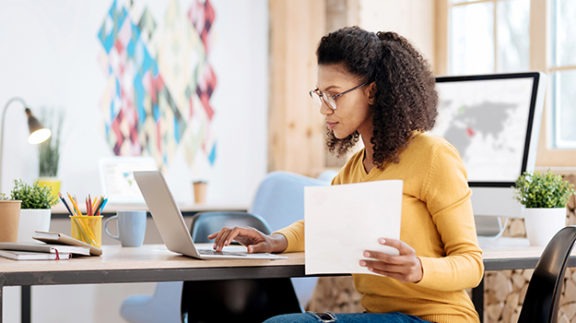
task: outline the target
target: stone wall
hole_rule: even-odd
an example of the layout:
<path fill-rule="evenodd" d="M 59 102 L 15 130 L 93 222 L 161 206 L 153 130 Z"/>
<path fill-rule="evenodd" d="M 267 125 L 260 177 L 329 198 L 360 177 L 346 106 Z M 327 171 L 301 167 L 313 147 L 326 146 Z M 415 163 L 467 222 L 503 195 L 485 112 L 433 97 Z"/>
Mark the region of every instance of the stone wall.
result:
<path fill-rule="evenodd" d="M 509 271 L 489 271 L 485 273 L 484 322 L 499 323 L 517 322 L 529 281 L 532 275 L 533 270 L 511 270 Z M 319 278 L 317 287 L 307 309 L 311 311 L 322 312 L 326 311 L 341 312 L 359 312 L 363 311 L 360 301 L 360 295 L 355 291 L 350 275 L 341 277 L 323 277 Z M 565 277 L 565 282 L 560 302 L 559 317 L 558 323 L 576 322 L 576 268 L 568 268 Z M 524 219 L 511 219 L 508 224 L 503 236 L 512 237 L 525 237 Z M 567 224 L 576 224 L 576 216 L 575 211 L 576 199 L 574 195 L 568 203 L 567 212 Z M 562 175 L 572 183 L 576 184 L 576 175 Z"/>

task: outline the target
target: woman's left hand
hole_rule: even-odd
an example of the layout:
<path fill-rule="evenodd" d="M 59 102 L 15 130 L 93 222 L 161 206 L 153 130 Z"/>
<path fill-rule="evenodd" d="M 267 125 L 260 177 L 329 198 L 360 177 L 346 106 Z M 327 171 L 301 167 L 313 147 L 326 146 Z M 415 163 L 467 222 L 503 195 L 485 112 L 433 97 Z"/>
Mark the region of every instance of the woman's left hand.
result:
<path fill-rule="evenodd" d="M 416 256 L 415 251 L 412 247 L 400 240 L 384 238 L 380 238 L 378 241 L 380 244 L 392 247 L 399 251 L 399 255 L 390 255 L 380 251 L 370 250 L 365 250 L 363 256 L 370 259 L 364 259 L 360 260 L 360 265 L 375 273 L 396 279 L 402 281 L 415 283 L 420 281 L 423 275 L 423 271 L 420 259 Z"/>

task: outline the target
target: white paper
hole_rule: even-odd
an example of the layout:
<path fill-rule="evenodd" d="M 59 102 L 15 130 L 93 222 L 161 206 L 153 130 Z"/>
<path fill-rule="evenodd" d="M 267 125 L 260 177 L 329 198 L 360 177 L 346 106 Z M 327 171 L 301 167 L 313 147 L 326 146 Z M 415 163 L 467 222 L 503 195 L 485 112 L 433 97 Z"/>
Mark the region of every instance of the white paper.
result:
<path fill-rule="evenodd" d="M 402 193 L 402 180 L 387 180 L 360 183 L 328 186 L 305 187 L 305 274 L 365 273 L 374 274 L 358 264 L 365 250 L 378 250 L 392 254 L 398 254 L 398 249 L 378 244 L 378 239 L 383 237 L 399 239 L 400 233 Z"/>

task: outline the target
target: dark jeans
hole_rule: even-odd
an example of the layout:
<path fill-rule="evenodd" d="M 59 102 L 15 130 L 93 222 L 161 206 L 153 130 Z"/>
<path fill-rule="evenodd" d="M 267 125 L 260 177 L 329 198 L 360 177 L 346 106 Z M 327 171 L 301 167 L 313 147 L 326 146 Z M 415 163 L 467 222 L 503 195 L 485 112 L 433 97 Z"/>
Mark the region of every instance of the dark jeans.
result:
<path fill-rule="evenodd" d="M 293 322 L 304 323 L 335 322 L 342 323 L 369 323 L 373 322 L 400 323 L 417 323 L 428 322 L 417 317 L 397 312 L 389 313 L 350 313 L 336 314 L 328 312 L 326 313 L 316 313 L 308 312 L 306 313 L 287 314 L 275 316 L 266 320 L 265 323 L 295 323 Z"/>

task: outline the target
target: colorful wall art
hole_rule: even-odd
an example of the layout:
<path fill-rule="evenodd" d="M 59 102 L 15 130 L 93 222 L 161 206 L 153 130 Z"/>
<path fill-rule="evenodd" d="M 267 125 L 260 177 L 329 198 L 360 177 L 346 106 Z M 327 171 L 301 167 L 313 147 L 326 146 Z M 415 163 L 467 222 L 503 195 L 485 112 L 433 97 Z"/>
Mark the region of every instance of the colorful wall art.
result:
<path fill-rule="evenodd" d="M 101 108 L 105 117 L 105 133 L 107 142 L 116 156 L 152 156 L 159 166 L 169 166 L 174 159 L 178 149 L 182 149 L 187 163 L 191 166 L 198 160 L 205 160 L 212 166 L 216 158 L 216 137 L 212 128 L 215 109 L 210 100 L 217 83 L 217 78 L 210 61 L 211 28 L 216 18 L 215 10 L 210 1 L 197 0 L 189 2 L 187 7 L 174 0 L 166 3 L 165 12 L 161 19 L 155 19 L 146 5 L 141 2 L 131 2 L 114 0 L 102 22 L 97 34 L 102 47 L 99 59 L 106 81 L 106 86 L 102 95 Z"/>

